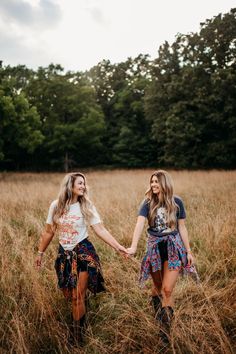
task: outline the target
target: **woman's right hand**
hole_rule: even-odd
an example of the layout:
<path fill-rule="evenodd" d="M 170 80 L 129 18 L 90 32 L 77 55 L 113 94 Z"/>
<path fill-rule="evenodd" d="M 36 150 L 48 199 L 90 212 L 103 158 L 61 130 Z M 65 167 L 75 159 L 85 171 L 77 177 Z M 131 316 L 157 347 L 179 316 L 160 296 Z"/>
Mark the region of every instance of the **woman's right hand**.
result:
<path fill-rule="evenodd" d="M 36 258 L 35 264 L 38 270 L 42 267 L 42 261 L 43 255 L 39 255 L 39 253 Z"/>
<path fill-rule="evenodd" d="M 46 224 L 45 227 L 44 231 L 42 232 L 38 248 L 38 251 L 35 262 L 35 266 L 39 271 L 42 266 L 42 262 L 43 256 L 54 235 L 54 233 L 53 228 L 51 224 Z"/>

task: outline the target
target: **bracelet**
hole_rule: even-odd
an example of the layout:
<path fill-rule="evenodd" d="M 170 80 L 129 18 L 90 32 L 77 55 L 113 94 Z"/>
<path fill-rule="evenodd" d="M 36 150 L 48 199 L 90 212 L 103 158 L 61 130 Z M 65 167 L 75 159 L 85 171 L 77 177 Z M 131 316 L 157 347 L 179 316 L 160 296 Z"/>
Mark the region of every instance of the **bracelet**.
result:
<path fill-rule="evenodd" d="M 191 253 L 191 249 L 189 248 L 190 249 L 186 249 L 187 254 L 188 253 Z"/>
<path fill-rule="evenodd" d="M 44 252 L 42 251 L 38 251 L 38 254 L 42 256 L 43 256 Z"/>

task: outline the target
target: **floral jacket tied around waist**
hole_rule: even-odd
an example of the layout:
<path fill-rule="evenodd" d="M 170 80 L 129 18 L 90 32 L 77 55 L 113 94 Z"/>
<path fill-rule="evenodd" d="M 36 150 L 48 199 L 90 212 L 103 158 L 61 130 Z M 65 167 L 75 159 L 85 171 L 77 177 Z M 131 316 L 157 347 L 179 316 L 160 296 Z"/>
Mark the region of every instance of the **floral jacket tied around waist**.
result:
<path fill-rule="evenodd" d="M 147 246 L 147 250 L 141 264 L 140 285 L 143 286 L 145 281 L 147 280 L 150 274 L 150 271 L 155 272 L 162 269 L 162 264 L 158 244 L 163 241 L 167 241 L 168 263 L 168 268 L 171 270 L 180 270 L 181 275 L 191 275 L 196 282 L 199 282 L 199 277 L 197 273 L 196 269 L 194 265 L 188 266 L 187 255 L 182 239 L 179 233 L 174 232 L 164 236 L 159 237 L 148 234 Z"/>
<path fill-rule="evenodd" d="M 89 276 L 88 283 L 88 288 L 91 292 L 95 294 L 105 290 L 103 277 L 99 258 L 92 243 L 87 239 L 86 239 L 81 242 L 71 251 L 65 250 L 60 244 L 59 248 L 59 252 L 57 258 L 55 262 L 55 268 L 57 273 L 58 279 L 58 287 L 61 289 L 66 288 L 71 290 L 77 286 L 78 279 L 79 267 L 80 262 L 85 262 Z"/>

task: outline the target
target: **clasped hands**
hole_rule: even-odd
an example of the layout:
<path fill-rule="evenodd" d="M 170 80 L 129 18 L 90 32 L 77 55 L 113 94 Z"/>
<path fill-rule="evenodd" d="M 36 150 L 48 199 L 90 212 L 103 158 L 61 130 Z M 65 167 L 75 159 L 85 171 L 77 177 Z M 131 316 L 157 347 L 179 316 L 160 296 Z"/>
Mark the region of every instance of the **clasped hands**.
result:
<path fill-rule="evenodd" d="M 128 248 L 123 247 L 125 246 L 120 245 L 117 250 L 123 257 L 128 258 L 134 256 L 134 255 L 136 252 L 136 248 L 132 247 Z"/>

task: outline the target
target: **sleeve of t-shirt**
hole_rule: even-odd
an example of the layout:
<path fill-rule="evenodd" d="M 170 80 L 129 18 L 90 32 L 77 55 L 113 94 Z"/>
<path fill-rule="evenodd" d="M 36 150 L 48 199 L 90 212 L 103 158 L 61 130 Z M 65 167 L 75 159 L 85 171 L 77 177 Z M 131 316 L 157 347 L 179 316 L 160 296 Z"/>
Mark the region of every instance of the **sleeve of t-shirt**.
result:
<path fill-rule="evenodd" d="M 144 200 L 141 204 L 138 212 L 138 216 L 143 216 L 147 218 L 147 217 L 149 213 L 149 205 L 147 200 Z"/>
<path fill-rule="evenodd" d="M 54 200 L 51 204 L 49 208 L 48 214 L 46 222 L 47 224 L 51 224 L 52 226 L 53 222 L 53 212 L 57 204 L 57 200 Z"/>
<path fill-rule="evenodd" d="M 175 197 L 175 201 L 178 206 L 177 215 L 177 219 L 185 219 L 186 217 L 186 213 L 184 205 L 182 199 L 178 197 Z"/>
<path fill-rule="evenodd" d="M 90 225 L 94 225 L 100 223 L 101 223 L 101 219 L 95 207 L 96 206 L 92 206 L 92 209 L 93 215 L 90 220 Z"/>

